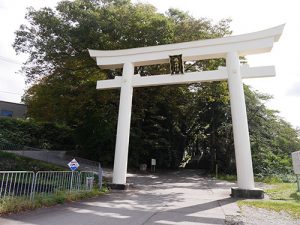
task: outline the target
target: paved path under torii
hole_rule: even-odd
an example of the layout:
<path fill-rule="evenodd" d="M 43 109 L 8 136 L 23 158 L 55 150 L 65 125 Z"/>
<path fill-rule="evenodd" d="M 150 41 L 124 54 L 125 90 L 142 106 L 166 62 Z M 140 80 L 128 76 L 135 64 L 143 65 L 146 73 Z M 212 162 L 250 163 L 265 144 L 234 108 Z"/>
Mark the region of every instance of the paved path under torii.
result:
<path fill-rule="evenodd" d="M 0 218 L 0 224 L 11 225 L 66 225 L 70 224 L 75 225 L 144 225 L 155 224 L 159 225 L 172 224 L 184 225 L 201 224 L 225 224 L 225 215 L 236 215 L 239 210 L 234 200 L 229 197 L 230 191 L 230 187 L 234 184 L 226 182 L 209 179 L 198 175 L 198 171 L 186 170 L 185 171 L 171 172 L 161 174 L 147 175 L 137 175 L 129 177 L 128 181 L 140 185 L 135 185 L 134 189 L 127 191 L 115 191 L 103 196 L 89 200 L 65 204 L 48 208 L 39 209 L 31 212 L 27 212 L 16 215 L 12 215 Z"/>

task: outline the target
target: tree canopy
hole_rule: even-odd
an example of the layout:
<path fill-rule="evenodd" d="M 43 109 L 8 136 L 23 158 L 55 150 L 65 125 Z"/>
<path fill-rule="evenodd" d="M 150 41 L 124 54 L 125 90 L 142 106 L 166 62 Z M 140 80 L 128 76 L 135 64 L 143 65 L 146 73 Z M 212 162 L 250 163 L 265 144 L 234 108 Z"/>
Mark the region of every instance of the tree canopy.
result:
<path fill-rule="evenodd" d="M 97 80 L 112 78 L 121 75 L 121 70 L 105 70 L 98 68 L 88 54 L 87 49 L 110 50 L 149 46 L 221 37 L 231 34 L 229 18 L 215 23 L 206 18 L 195 18 L 185 12 L 175 9 L 170 9 L 164 14 L 158 12 L 154 6 L 141 3 L 134 4 L 127 0 L 77 0 L 59 2 L 55 9 L 45 8 L 38 10 L 30 8 L 26 16 L 28 23 L 16 31 L 16 37 L 13 45 L 17 53 L 27 53 L 29 57 L 22 70 L 31 85 L 23 97 L 23 101 L 28 105 L 28 116 L 38 121 L 54 122 L 68 126 L 73 129 L 76 145 L 81 155 L 111 164 L 113 160 L 119 99 L 119 90 L 96 91 L 95 86 Z M 136 88 L 134 92 L 130 142 L 129 165 L 136 166 L 141 163 L 148 163 L 152 157 L 157 158 L 158 167 L 177 168 L 184 160 L 198 157 L 198 165 L 212 170 L 217 162 L 223 172 L 230 172 L 235 169 L 232 130 L 228 90 L 226 82 L 208 82 L 199 84 L 144 88 Z M 254 162 L 256 173 L 272 173 L 271 168 L 274 163 L 282 162 L 283 170 L 291 165 L 288 154 L 300 146 L 296 132 L 285 122 L 277 117 L 275 112 L 267 109 L 264 104 L 268 96 L 257 93 L 245 86 L 245 90 Z M 221 65 L 225 65 L 224 59 L 213 59 L 185 63 L 186 71 L 199 71 L 215 69 Z M 152 66 L 136 67 L 135 72 L 145 76 L 167 73 L 169 69 L 167 64 Z"/>

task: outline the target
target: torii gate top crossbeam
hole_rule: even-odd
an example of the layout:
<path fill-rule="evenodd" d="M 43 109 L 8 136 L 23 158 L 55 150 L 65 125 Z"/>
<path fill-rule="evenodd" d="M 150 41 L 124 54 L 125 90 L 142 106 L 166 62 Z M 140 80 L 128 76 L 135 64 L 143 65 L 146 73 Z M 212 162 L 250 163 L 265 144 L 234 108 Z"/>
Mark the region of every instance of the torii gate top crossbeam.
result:
<path fill-rule="evenodd" d="M 224 58 L 228 52 L 233 51 L 237 52 L 239 56 L 269 52 L 272 48 L 274 42 L 278 41 L 284 28 L 284 25 L 280 25 L 269 29 L 257 32 L 246 34 L 213 39 L 202 40 L 189 42 L 155 46 L 129 49 L 104 51 L 98 50 L 89 50 L 90 56 L 96 59 L 98 67 L 110 69 L 117 68 L 122 68 L 125 62 L 131 62 L 135 66 L 151 65 L 156 64 L 168 63 L 170 55 L 174 55 L 180 52 L 183 56 L 183 60 L 187 61 L 216 58 Z"/>

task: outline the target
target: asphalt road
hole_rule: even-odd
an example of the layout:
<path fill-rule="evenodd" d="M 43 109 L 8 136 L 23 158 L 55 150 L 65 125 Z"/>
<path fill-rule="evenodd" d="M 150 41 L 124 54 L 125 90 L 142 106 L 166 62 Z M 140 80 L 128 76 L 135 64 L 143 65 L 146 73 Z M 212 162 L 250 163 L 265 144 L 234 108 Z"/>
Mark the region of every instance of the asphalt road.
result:
<path fill-rule="evenodd" d="M 106 225 L 148 225 L 152 224 L 159 225 L 171 225 L 175 224 L 180 225 L 209 224 L 225 224 L 225 215 L 236 215 L 239 209 L 236 205 L 234 200 L 229 197 L 230 189 L 234 184 L 226 182 L 217 181 L 202 177 L 197 171 L 186 170 L 184 171 L 172 172 L 161 174 L 156 174 L 132 175 L 127 180 L 135 185 L 134 189 L 127 191 L 114 191 L 104 196 L 85 201 L 70 203 L 23 213 L 0 218 L 0 225 Z"/>

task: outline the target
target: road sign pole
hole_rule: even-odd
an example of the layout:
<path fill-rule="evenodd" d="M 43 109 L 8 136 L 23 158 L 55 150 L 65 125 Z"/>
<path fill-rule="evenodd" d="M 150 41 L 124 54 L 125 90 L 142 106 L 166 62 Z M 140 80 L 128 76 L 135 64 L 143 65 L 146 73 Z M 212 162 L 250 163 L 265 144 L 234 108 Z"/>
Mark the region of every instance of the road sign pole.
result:
<path fill-rule="evenodd" d="M 98 178 L 99 180 L 98 184 L 99 186 L 99 190 L 101 190 L 102 186 L 103 172 L 103 170 L 100 163 L 99 164 Z"/>
<path fill-rule="evenodd" d="M 70 193 L 72 190 L 73 180 L 74 172 L 72 169 L 71 179 L 70 186 Z"/>
<path fill-rule="evenodd" d="M 297 182 L 298 192 L 300 192 L 300 181 L 298 173 L 296 176 L 297 178 Z"/>

